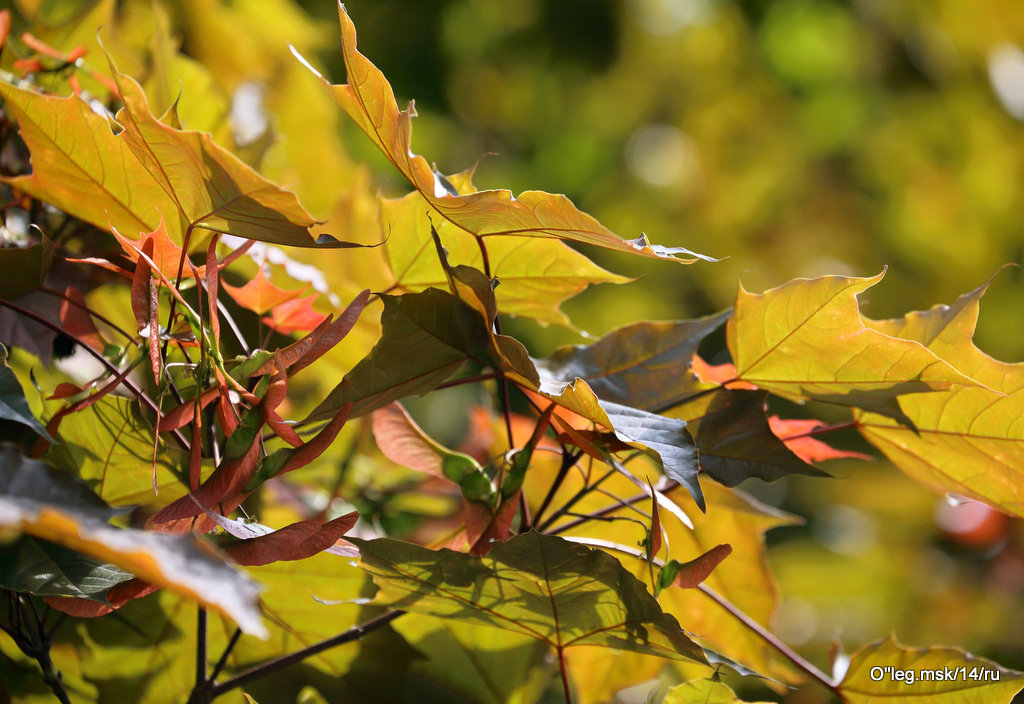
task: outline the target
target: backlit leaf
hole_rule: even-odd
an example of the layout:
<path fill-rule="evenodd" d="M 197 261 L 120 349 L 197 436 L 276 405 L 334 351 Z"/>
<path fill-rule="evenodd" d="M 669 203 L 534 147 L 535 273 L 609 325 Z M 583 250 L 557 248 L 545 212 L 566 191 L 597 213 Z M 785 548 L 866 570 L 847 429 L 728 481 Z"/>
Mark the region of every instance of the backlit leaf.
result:
<path fill-rule="evenodd" d="M 271 312 L 271 315 L 263 318 L 263 322 L 281 334 L 290 334 L 296 332 L 309 332 L 326 320 L 327 316 L 314 310 L 311 304 L 317 299 L 316 294 L 299 298 L 294 298 L 278 304 Z"/>
<path fill-rule="evenodd" d="M 491 274 L 501 283 L 494 293 L 499 308 L 504 314 L 528 317 L 545 324 L 569 325 L 569 321 L 559 307 L 563 301 L 595 283 L 625 283 L 629 279 L 608 272 L 562 242 L 550 239 L 510 235 L 506 237 L 492 238 L 486 242 Z M 383 200 L 381 204 L 382 219 L 388 224 L 390 234 L 384 246 L 394 284 L 404 290 L 418 291 L 431 287 L 447 287 L 446 278 L 430 240 L 430 226 L 434 224 L 446 251 L 451 266 L 464 265 L 484 269 L 479 243 L 470 233 L 444 220 L 433 222 L 423 215 L 428 206 L 420 194 L 415 192 L 396 200 Z M 464 180 L 470 191 L 474 190 L 468 180 L 451 178 L 457 189 Z"/>
<path fill-rule="evenodd" d="M 991 704 L 1008 704 L 1024 686 L 1024 673 L 1005 669 L 990 661 L 975 657 L 958 649 L 948 648 L 913 649 L 902 646 L 891 636 L 886 640 L 864 647 L 852 655 L 849 666 L 838 688 L 839 695 L 845 704 L 872 704 L 889 701 L 911 704 L 957 704 L 982 701 Z"/>
<path fill-rule="evenodd" d="M 356 31 L 343 6 L 339 6 L 342 46 L 348 82 L 340 86 L 323 81 L 335 100 L 441 216 L 473 234 L 482 237 L 512 235 L 566 239 L 617 251 L 685 263 L 708 258 L 683 248 L 668 248 L 651 244 L 644 235 L 632 241 L 621 239 L 590 216 L 580 211 L 564 196 L 537 191 L 527 191 L 514 198 L 508 190 L 483 191 L 461 196 L 447 180 L 433 170 L 425 159 L 411 152 L 411 118 L 416 114 L 411 105 L 403 111 L 399 109 L 389 83 L 380 71 L 364 56 L 356 50 Z"/>
<path fill-rule="evenodd" d="M 115 118 L 125 129 L 119 136 L 137 160 L 151 175 L 190 225 L 215 232 L 293 246 L 315 246 L 308 229 L 316 222 L 300 204 L 294 194 L 273 184 L 236 157 L 214 143 L 209 134 L 176 129 L 159 121 L 150 111 L 144 92 L 135 80 L 119 72 L 111 62 L 111 68 L 125 105 Z"/>
<path fill-rule="evenodd" d="M 690 681 L 672 688 L 667 694 L 662 704 L 744 704 L 744 700 L 740 700 L 727 685 L 719 681 L 707 679 Z"/>
<path fill-rule="evenodd" d="M 113 227 L 124 233 L 149 232 L 156 230 L 163 214 L 172 238 L 180 240 L 183 231 L 173 203 L 153 178 L 147 168 L 135 158 L 124 139 L 114 135 L 107 120 L 92 111 L 87 103 L 76 96 L 65 98 L 46 96 L 18 88 L 0 80 L 0 94 L 5 102 L 5 108 L 18 120 L 20 132 L 32 155 L 33 171 L 30 175 L 3 179 L 6 183 L 102 229 Z"/>
<path fill-rule="evenodd" d="M 284 290 L 272 284 L 265 274 L 264 267 L 260 266 L 251 280 L 241 287 L 237 287 L 226 283 L 222 283 L 223 287 L 239 305 L 258 314 L 263 314 L 281 304 L 295 298 L 303 293 L 305 289 L 291 290 Z"/>
<path fill-rule="evenodd" d="M 883 333 L 919 342 L 983 386 L 953 388 L 948 391 L 910 397 L 900 403 L 917 428 L 917 433 L 907 432 L 884 417 L 874 414 L 859 414 L 856 420 L 861 433 L 909 476 L 941 492 L 953 492 L 974 498 L 1019 516 L 1024 515 L 1024 364 L 1009 364 L 993 359 L 976 347 L 972 341 L 986 285 L 960 297 L 952 306 L 937 306 L 927 311 L 915 312 L 899 319 L 867 322 L 870 327 Z"/>
<path fill-rule="evenodd" d="M 737 370 L 738 379 L 792 400 L 813 400 L 868 409 L 906 423 L 906 419 L 895 398 L 900 395 L 976 385 L 918 342 L 891 337 L 864 325 L 858 308 L 857 295 L 880 281 L 885 272 L 870 278 L 832 276 L 815 279 L 798 279 L 760 294 L 750 294 L 740 285 L 734 313 L 727 327 L 728 348 Z"/>
<path fill-rule="evenodd" d="M 380 590 L 374 602 L 399 608 L 514 631 L 543 641 L 558 649 L 579 645 L 595 645 L 704 662 L 703 652 L 686 637 L 674 618 L 664 613 L 642 584 L 609 555 L 553 537 L 531 532 L 494 545 L 487 556 L 480 558 L 447 550 L 436 551 L 392 540 L 356 541 L 361 550 L 361 565 L 370 573 Z"/>

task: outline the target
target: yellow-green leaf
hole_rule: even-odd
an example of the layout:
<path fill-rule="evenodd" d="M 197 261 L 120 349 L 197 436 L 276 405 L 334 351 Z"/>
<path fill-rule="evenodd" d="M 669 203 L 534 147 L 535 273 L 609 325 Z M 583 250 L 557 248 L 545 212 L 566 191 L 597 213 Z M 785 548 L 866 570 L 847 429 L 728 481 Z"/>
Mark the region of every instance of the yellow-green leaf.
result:
<path fill-rule="evenodd" d="M 411 104 L 406 110 L 400 110 L 387 79 L 368 59 L 356 50 L 356 31 L 344 8 L 340 5 L 341 38 L 348 83 L 341 85 L 324 84 L 336 101 L 441 216 L 476 236 L 485 237 L 512 235 L 566 239 L 626 253 L 684 263 L 710 258 L 681 247 L 669 248 L 651 244 L 644 235 L 632 241 L 623 239 L 606 228 L 591 216 L 578 210 L 565 196 L 536 191 L 527 191 L 514 198 L 509 190 L 493 190 L 460 195 L 447 179 L 432 169 L 426 159 L 411 152 L 411 119 L 416 113 Z"/>
<path fill-rule="evenodd" d="M 209 134 L 181 130 L 165 124 L 151 114 L 144 91 L 135 80 L 119 72 L 111 62 L 111 67 L 124 102 L 115 119 L 125 128 L 120 136 L 139 162 L 152 176 L 190 225 L 216 232 L 292 246 L 314 246 L 315 242 L 308 230 L 316 222 L 301 205 L 294 194 L 270 182 L 232 154 L 215 144 Z"/>
<path fill-rule="evenodd" d="M 608 272 L 560 241 L 542 238 L 511 236 L 489 239 L 486 243 L 491 273 L 500 283 L 494 293 L 500 310 L 506 314 L 530 317 L 544 324 L 570 325 L 560 308 L 561 302 L 595 283 L 625 283 L 630 279 Z M 429 206 L 421 194 L 414 192 L 400 199 L 381 201 L 381 216 L 389 236 L 384 246 L 395 285 L 407 291 L 418 291 L 432 286 L 445 287 L 447 283 L 444 271 L 436 255 L 430 232 L 431 221 L 423 215 Z M 479 244 L 472 234 L 442 219 L 434 224 L 447 253 L 451 266 L 466 265 L 483 270 L 483 262 Z"/>
<path fill-rule="evenodd" d="M 707 679 L 690 681 L 672 688 L 667 694 L 662 704 L 744 704 L 744 700 L 740 700 L 735 694 L 732 689 L 722 682 Z"/>
<path fill-rule="evenodd" d="M 494 545 L 486 557 L 478 557 L 448 550 L 435 551 L 408 543 L 385 539 L 357 541 L 361 554 L 361 566 L 370 573 L 379 588 L 375 603 L 520 633 L 545 642 L 559 650 L 570 646 L 597 645 L 657 655 L 668 658 L 706 662 L 702 652 L 685 634 L 674 617 L 664 613 L 646 589 L 610 555 L 551 536 L 531 532 Z"/>
<path fill-rule="evenodd" d="M 895 398 L 899 395 L 977 385 L 916 341 L 894 338 L 866 326 L 858 310 L 857 295 L 880 281 L 885 271 L 872 278 L 830 276 L 813 279 L 798 279 L 760 294 L 751 294 L 740 286 L 732 319 L 727 328 L 728 347 L 739 379 L 794 401 L 812 400 L 867 409 L 901 421 L 907 420 Z"/>
<path fill-rule="evenodd" d="M 171 236 L 180 241 L 182 229 L 174 204 L 153 178 L 146 167 L 136 159 L 125 140 L 113 133 L 107 119 L 93 112 L 88 103 L 75 96 L 64 98 L 43 95 L 18 88 L 0 80 L 0 91 L 5 107 L 18 121 L 20 133 L 31 153 L 33 172 L 29 175 L 3 179 L 8 185 L 103 229 L 113 227 L 123 233 L 152 232 L 158 228 L 163 214 Z"/>
<path fill-rule="evenodd" d="M 909 649 L 903 646 L 891 636 L 886 640 L 864 647 L 854 654 L 838 689 L 839 695 L 846 704 L 874 704 L 889 701 L 905 704 L 1008 704 L 1024 686 L 1024 673 L 1008 670 L 992 662 L 952 648 Z"/>
<path fill-rule="evenodd" d="M 857 421 L 860 432 L 909 476 L 941 492 L 953 492 L 974 498 L 1019 516 L 1024 516 L 1024 364 L 1007 364 L 991 358 L 976 347 L 972 342 L 985 285 L 961 297 L 951 306 L 937 306 L 927 311 L 915 312 L 899 319 L 865 322 L 873 329 L 885 334 L 917 341 L 983 386 L 955 387 L 947 391 L 913 396 L 901 400 L 901 406 L 916 428 L 916 433 L 876 414 L 858 414 Z"/>

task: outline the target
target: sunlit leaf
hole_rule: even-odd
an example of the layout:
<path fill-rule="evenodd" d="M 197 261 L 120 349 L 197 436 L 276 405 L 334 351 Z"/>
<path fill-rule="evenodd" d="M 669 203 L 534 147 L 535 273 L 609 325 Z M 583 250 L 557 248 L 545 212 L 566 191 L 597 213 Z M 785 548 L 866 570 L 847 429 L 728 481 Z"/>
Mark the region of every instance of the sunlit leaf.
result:
<path fill-rule="evenodd" d="M 680 487 L 668 492 L 668 498 L 676 502 L 693 522 L 692 530 L 669 512 L 661 511 L 661 523 L 669 550 L 666 557 L 685 563 L 710 553 L 715 558 L 725 552 L 718 545 L 727 544 L 733 549 L 696 588 L 666 587 L 659 595 L 659 602 L 699 643 L 756 672 L 791 683 L 800 679 L 759 634 L 737 620 L 733 612 L 709 594 L 714 593 L 768 631 L 779 600 L 778 589 L 765 553 L 764 534 L 769 528 L 798 522 L 797 518 L 772 510 L 738 492 L 709 481 L 702 485 L 709 505 L 706 515 L 697 512 L 691 498 Z M 635 509 L 648 506 L 649 498 L 615 473 L 599 485 L 606 492 L 622 500 L 637 499 L 632 507 L 618 506 L 602 493 L 591 493 L 572 507 L 576 515 L 599 513 L 602 519 L 575 525 L 576 519 L 564 519 L 549 529 L 567 537 L 604 541 L 625 547 L 629 552 L 613 551 L 627 569 L 646 582 L 657 576 L 638 547 L 645 536 L 647 519 Z M 580 484 L 571 473 L 555 498 L 554 506 L 580 491 Z M 544 477 L 536 476 L 527 479 L 528 495 L 546 490 Z"/>
<path fill-rule="evenodd" d="M 154 503 L 157 499 L 153 493 L 154 438 L 137 411 L 127 399 L 107 396 L 86 409 L 64 417 L 60 425 L 59 438 L 63 444 L 50 447 L 48 457 L 57 464 L 77 472 L 107 503 L 119 506 Z M 180 470 L 186 461 L 184 452 L 166 445 L 161 438 L 157 447 L 156 472 L 159 499 L 163 501 L 183 495 L 187 488 Z"/>
<path fill-rule="evenodd" d="M 32 154 L 33 170 L 31 175 L 3 179 L 10 185 L 102 229 L 113 227 L 124 233 L 156 231 L 163 214 L 172 237 L 179 240 L 183 231 L 173 203 L 152 177 L 148 169 L 136 159 L 123 138 L 114 135 L 106 119 L 94 113 L 86 102 L 76 97 L 60 98 L 42 95 L 15 87 L 0 80 L 0 96 L 4 97 L 5 107 L 18 121 L 21 134 Z"/>
<path fill-rule="evenodd" d="M 179 264 L 182 264 L 182 277 L 191 278 L 193 274 L 188 265 L 182 262 L 182 248 L 169 238 L 164 220 L 161 218 L 159 225 L 153 232 L 143 232 L 138 239 L 124 236 L 115 228 L 111 228 L 115 237 L 121 245 L 126 257 L 138 266 L 140 259 L 140 250 L 144 250 L 148 242 L 153 242 L 153 254 L 146 254 L 151 258 L 157 269 L 166 279 L 174 281 L 178 274 Z M 199 266 L 198 270 L 200 274 L 205 273 L 205 266 Z"/>
<path fill-rule="evenodd" d="M 263 322 L 281 334 L 290 334 L 296 332 L 308 332 L 314 329 L 325 320 L 327 316 L 314 310 L 312 304 L 317 298 L 317 294 L 296 298 L 280 303 L 271 311 L 271 315 L 263 318 Z"/>
<path fill-rule="evenodd" d="M 603 226 L 592 217 L 576 209 L 566 197 L 538 191 L 527 191 L 514 198 L 508 190 L 483 191 L 460 196 L 446 179 L 434 171 L 423 157 L 412 153 L 410 144 L 412 107 L 400 112 L 389 84 L 381 72 L 364 56 L 356 50 L 356 31 L 343 6 L 339 6 L 342 44 L 348 83 L 339 86 L 323 81 L 335 100 L 441 216 L 479 237 L 513 235 L 566 239 L 621 252 L 685 263 L 708 258 L 681 247 L 669 248 L 651 244 L 644 235 L 634 240 L 624 240 Z"/>
<path fill-rule="evenodd" d="M 604 270 L 564 243 L 551 239 L 509 235 L 487 239 L 486 246 L 491 274 L 501 283 L 494 292 L 500 310 L 505 314 L 529 317 L 546 324 L 569 325 L 568 320 L 559 307 L 563 301 L 595 283 L 625 283 L 628 279 Z M 444 220 L 433 222 L 423 215 L 428 206 L 420 194 L 414 192 L 399 200 L 382 200 L 381 213 L 389 234 L 385 246 L 388 263 L 395 285 L 407 291 L 417 291 L 432 287 L 447 287 L 446 279 L 430 239 L 430 225 L 434 225 L 444 245 L 451 266 L 466 265 L 483 270 L 483 261 L 479 243 L 470 233 Z M 475 191 L 467 178 L 460 179 L 453 177 L 452 182 L 462 193 Z"/>
<path fill-rule="evenodd" d="M 263 266 L 260 266 L 251 280 L 241 287 L 237 287 L 226 283 L 222 283 L 223 287 L 239 305 L 258 314 L 262 314 L 302 294 L 305 289 L 289 290 L 282 289 L 272 284 L 267 277 Z"/>
<path fill-rule="evenodd" d="M 244 631 L 261 636 L 267 634 L 257 605 L 258 586 L 231 567 L 209 546 L 200 542 L 193 536 L 172 536 L 110 526 L 97 516 L 103 512 L 103 502 L 88 490 L 86 485 L 70 475 L 47 467 L 39 462 L 23 458 L 9 448 L 5 448 L 0 466 L 0 522 L 3 526 L 56 543 L 112 564 L 153 584 L 172 590 L 215 610 L 236 621 Z"/>
<path fill-rule="evenodd" d="M 300 204 L 294 194 L 270 182 L 233 155 L 214 143 L 209 134 L 176 129 L 159 121 L 151 114 L 145 94 L 135 80 L 121 73 L 110 64 L 125 105 L 115 118 L 125 129 L 119 136 L 134 156 L 163 190 L 189 225 L 216 232 L 293 246 L 315 246 L 308 229 L 316 222 Z"/>
<path fill-rule="evenodd" d="M 911 397 L 900 402 L 917 428 L 917 433 L 906 432 L 884 417 L 874 414 L 859 415 L 856 420 L 861 433 L 909 476 L 941 492 L 953 492 L 974 498 L 1019 516 L 1024 514 L 1024 484 L 1021 480 L 1024 459 L 1024 364 L 1007 364 L 991 358 L 976 347 L 972 341 L 979 313 L 980 301 L 986 285 L 958 298 L 952 306 L 937 306 L 927 311 L 911 313 L 903 318 L 884 321 L 868 321 L 869 326 L 886 334 L 917 341 L 985 387 L 955 388 L 945 392 Z"/>
<path fill-rule="evenodd" d="M 416 681 L 416 690 L 409 695 L 420 701 L 444 702 L 469 701 L 484 704 L 528 704 L 538 700 L 544 687 L 556 673 L 552 662 L 545 662 L 548 651 L 546 644 L 528 636 L 507 631 L 502 632 L 450 619 L 441 619 L 419 614 L 409 614 L 396 621 L 393 627 L 422 655 L 412 665 L 412 675 Z"/>
<path fill-rule="evenodd" d="M 1003 668 L 992 662 L 952 648 L 910 649 L 902 646 L 891 636 L 886 640 L 864 647 L 852 655 L 849 666 L 838 688 L 841 699 L 848 704 L 872 704 L 889 701 L 911 704 L 956 704 L 982 701 L 993 704 L 1008 704 L 1024 686 L 1024 674 Z"/>
<path fill-rule="evenodd" d="M 882 279 L 884 272 L 872 278 L 831 277 L 795 280 L 761 294 L 752 294 L 740 287 L 733 316 L 727 327 L 728 345 L 739 379 L 784 397 L 800 401 L 809 399 L 871 410 L 906 423 L 906 419 L 895 398 L 900 395 L 977 385 L 916 341 L 894 338 L 866 326 L 860 316 L 856 296 Z"/>
<path fill-rule="evenodd" d="M 531 532 L 494 545 L 487 556 L 480 558 L 446 550 L 434 551 L 407 543 L 384 539 L 357 542 L 361 552 L 361 564 L 373 577 L 380 590 L 374 602 L 399 608 L 509 630 L 539 639 L 558 649 L 579 645 L 597 645 L 654 654 L 673 659 L 704 661 L 702 652 L 686 636 L 674 618 L 664 613 L 639 581 L 633 577 L 610 555 L 556 538 Z"/>

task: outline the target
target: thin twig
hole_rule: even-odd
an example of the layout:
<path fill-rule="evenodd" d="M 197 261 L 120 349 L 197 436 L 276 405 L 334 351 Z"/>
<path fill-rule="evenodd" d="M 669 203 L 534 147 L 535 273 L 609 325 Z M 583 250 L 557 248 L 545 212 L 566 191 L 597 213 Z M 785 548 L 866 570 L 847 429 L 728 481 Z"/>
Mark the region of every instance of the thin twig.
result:
<path fill-rule="evenodd" d="M 287 655 L 263 663 L 241 673 L 222 683 L 213 685 L 210 689 L 211 698 L 215 697 L 260 678 L 274 671 L 281 669 L 336 646 L 360 639 L 369 633 L 388 624 L 406 612 L 397 610 L 387 612 L 364 623 L 353 627 L 338 635 Z"/>
<path fill-rule="evenodd" d="M 739 609 L 728 600 L 704 584 L 700 584 L 697 588 L 727 611 L 747 628 L 755 632 L 758 636 L 781 654 L 798 668 L 825 687 L 833 691 L 837 690 L 838 684 L 827 675 L 788 646 L 775 635 L 763 627 Z"/>

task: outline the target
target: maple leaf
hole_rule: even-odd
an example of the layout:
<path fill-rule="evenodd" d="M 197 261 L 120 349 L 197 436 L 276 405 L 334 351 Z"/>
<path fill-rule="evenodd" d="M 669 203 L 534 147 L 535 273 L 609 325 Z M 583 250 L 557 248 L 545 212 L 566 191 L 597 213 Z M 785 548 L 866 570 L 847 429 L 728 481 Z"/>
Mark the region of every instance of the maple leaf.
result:
<path fill-rule="evenodd" d="M 319 313 L 312 308 L 312 303 L 317 299 L 317 293 L 312 295 L 291 299 L 279 304 L 271 310 L 271 315 L 263 318 L 263 322 L 278 332 L 286 335 L 296 332 L 308 332 L 320 325 L 328 318 L 325 314 Z"/>
<path fill-rule="evenodd" d="M 625 240 L 607 229 L 591 216 L 578 210 L 565 196 L 527 190 L 515 198 L 509 190 L 492 190 L 460 195 L 447 179 L 432 169 L 427 160 L 411 151 L 411 118 L 416 114 L 412 104 L 405 110 L 399 109 L 390 85 L 377 67 L 356 50 L 355 28 L 343 6 L 339 4 L 342 48 L 349 83 L 332 86 L 293 49 L 293 54 L 320 78 L 332 96 L 391 162 L 441 216 L 478 237 L 514 235 L 566 239 L 620 252 L 683 263 L 714 259 L 680 247 L 669 248 L 650 243 L 644 234 L 635 240 Z"/>
<path fill-rule="evenodd" d="M 1024 415 L 1024 363 L 1009 364 L 993 359 L 976 347 L 972 340 L 980 311 L 980 302 L 988 283 L 960 297 L 952 306 L 938 306 L 891 320 L 865 322 L 879 333 L 912 340 L 923 345 L 978 382 L 974 387 L 955 387 L 937 393 L 910 396 L 901 404 L 917 430 L 906 432 L 890 420 L 874 413 L 858 414 L 855 419 L 860 432 L 907 475 L 941 492 L 953 492 L 976 499 L 1019 516 L 1024 516 L 1024 484 L 1021 480 L 1024 463 L 1024 425 L 1020 420 Z"/>
<path fill-rule="evenodd" d="M 298 297 L 307 290 L 308 286 L 294 290 L 284 290 L 272 284 L 265 274 L 264 267 L 260 266 L 253 278 L 240 288 L 226 283 L 222 283 L 223 287 L 240 306 L 261 315 L 288 301 Z"/>
<path fill-rule="evenodd" d="M 795 280 L 760 294 L 751 294 L 740 285 L 733 314 L 727 325 L 727 345 L 739 379 L 798 403 L 807 400 L 864 408 L 910 425 L 896 398 L 901 395 L 978 385 L 916 341 L 891 337 L 865 325 L 857 305 L 857 295 L 880 281 L 885 271 L 872 278 L 832 276 Z"/>
<path fill-rule="evenodd" d="M 847 458 L 866 460 L 872 460 L 872 456 L 857 452 L 837 449 L 810 435 L 815 432 L 828 427 L 826 423 L 813 419 L 783 419 L 776 415 L 768 416 L 768 422 L 772 432 L 785 443 L 786 447 L 807 463 L 836 459 Z"/>

